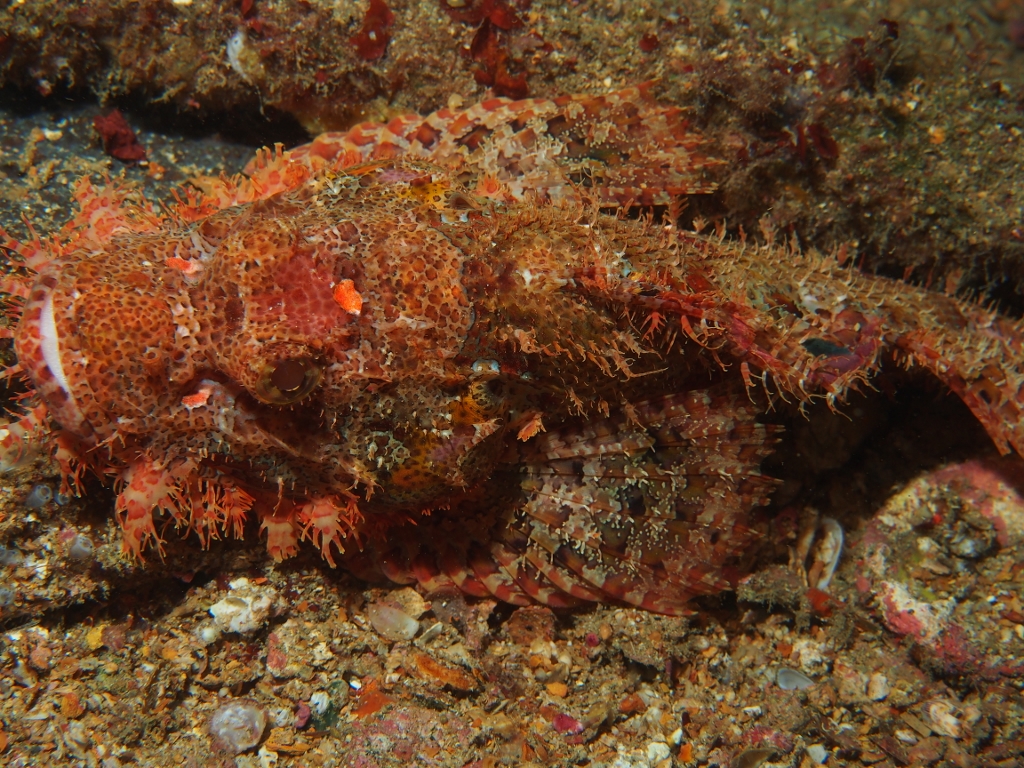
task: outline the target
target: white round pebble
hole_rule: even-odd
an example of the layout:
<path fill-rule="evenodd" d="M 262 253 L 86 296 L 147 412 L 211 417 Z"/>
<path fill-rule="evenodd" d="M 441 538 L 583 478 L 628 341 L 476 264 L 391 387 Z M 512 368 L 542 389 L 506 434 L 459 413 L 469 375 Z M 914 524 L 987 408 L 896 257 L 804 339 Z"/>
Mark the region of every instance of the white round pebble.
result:
<path fill-rule="evenodd" d="M 876 672 L 870 676 L 867 688 L 867 696 L 873 701 L 882 701 L 890 694 L 890 688 L 887 678 L 884 674 Z"/>
<path fill-rule="evenodd" d="M 806 747 L 807 755 L 816 763 L 823 764 L 827 761 L 829 754 L 826 748 L 820 744 L 813 744 Z"/>
<path fill-rule="evenodd" d="M 218 640 L 222 633 L 219 627 L 211 622 L 202 622 L 194 631 L 194 635 L 202 647 L 206 647 L 212 644 Z"/>

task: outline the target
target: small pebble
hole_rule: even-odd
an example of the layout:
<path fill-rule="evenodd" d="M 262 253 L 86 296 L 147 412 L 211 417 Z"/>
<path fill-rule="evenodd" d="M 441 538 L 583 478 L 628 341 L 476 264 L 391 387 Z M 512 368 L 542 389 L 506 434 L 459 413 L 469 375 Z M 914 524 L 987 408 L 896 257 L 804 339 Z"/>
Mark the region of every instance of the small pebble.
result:
<path fill-rule="evenodd" d="M 873 701 L 882 701 L 890 694 L 890 687 L 886 676 L 881 673 L 873 673 L 870 678 L 867 689 L 867 695 Z"/>
<path fill-rule="evenodd" d="M 576 734 L 580 733 L 585 729 L 582 723 L 572 716 L 565 713 L 557 713 L 552 721 L 552 726 L 557 732 L 562 733 Z"/>
<path fill-rule="evenodd" d="M 88 560 L 92 558 L 95 550 L 95 546 L 89 537 L 82 534 L 76 534 L 72 540 L 68 548 L 68 556 L 72 559 L 82 561 Z"/>
<path fill-rule="evenodd" d="M 320 715 L 324 714 L 327 710 L 331 703 L 329 695 L 323 691 L 317 691 L 310 696 L 309 707 L 313 713 Z"/>
<path fill-rule="evenodd" d="M 545 687 L 548 693 L 554 697 L 559 698 L 563 698 L 567 695 L 568 689 L 565 683 L 561 682 L 548 682 Z"/>
<path fill-rule="evenodd" d="M 15 665 L 12 671 L 12 675 L 17 682 L 26 688 L 30 688 L 35 686 L 38 680 L 36 674 L 27 666 L 19 660 Z"/>
<path fill-rule="evenodd" d="M 311 717 L 312 713 L 311 709 L 307 704 L 300 702 L 297 706 L 294 715 L 293 727 L 300 730 L 307 725 Z"/>
<path fill-rule="evenodd" d="M 53 491 L 51 487 L 45 484 L 37 484 L 33 488 L 24 501 L 24 505 L 31 509 L 40 509 L 53 499 Z"/>
<path fill-rule="evenodd" d="M 193 634 L 198 641 L 201 647 L 206 647 L 217 641 L 220 637 L 222 633 L 220 629 L 212 622 L 203 622 L 195 629 Z"/>
<path fill-rule="evenodd" d="M 395 590 L 388 593 L 387 598 L 388 602 L 414 618 L 419 619 L 431 606 L 416 590 L 410 587 L 407 587 Z"/>
<path fill-rule="evenodd" d="M 656 765 L 667 759 L 671 756 L 671 750 L 667 744 L 662 742 L 650 742 L 647 748 L 647 759 L 649 764 Z"/>
<path fill-rule="evenodd" d="M 435 622 L 422 633 L 418 641 L 418 645 L 421 647 L 438 636 L 443 632 L 444 626 L 441 622 Z"/>
<path fill-rule="evenodd" d="M 788 668 L 780 668 L 777 673 L 776 678 L 776 684 L 783 690 L 801 690 L 809 688 L 814 685 L 814 681 L 799 671 Z"/>
<path fill-rule="evenodd" d="M 918 744 L 919 739 L 915 733 L 907 729 L 898 729 L 894 731 L 894 736 L 900 741 L 912 745 Z"/>
<path fill-rule="evenodd" d="M 955 712 L 954 708 L 948 701 L 939 700 L 928 703 L 923 709 L 932 730 L 941 735 L 959 739 L 961 734 L 961 723 Z"/>
<path fill-rule="evenodd" d="M 254 748 L 259 742 L 267 725 L 267 716 L 264 710 L 250 700 L 233 700 L 219 707 L 211 718 L 209 729 L 214 748 L 236 755 Z"/>
<path fill-rule="evenodd" d="M 22 553 L 16 549 L 11 549 L 0 547 L 0 566 L 15 566 L 21 563 L 24 558 Z"/>
<path fill-rule="evenodd" d="M 274 727 L 282 728 L 289 727 L 295 722 L 295 715 L 293 709 L 289 707 L 279 706 L 269 712 L 269 720 Z"/>

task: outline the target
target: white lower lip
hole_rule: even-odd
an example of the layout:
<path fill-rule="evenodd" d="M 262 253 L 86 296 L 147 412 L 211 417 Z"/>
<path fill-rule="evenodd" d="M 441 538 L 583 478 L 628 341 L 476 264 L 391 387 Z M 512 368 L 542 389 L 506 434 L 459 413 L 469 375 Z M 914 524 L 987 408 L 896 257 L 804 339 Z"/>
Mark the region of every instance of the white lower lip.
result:
<path fill-rule="evenodd" d="M 70 389 L 61 363 L 58 337 L 54 313 L 52 293 L 48 293 L 45 298 L 42 307 L 39 329 L 40 343 L 41 350 L 44 361 L 60 387 L 70 395 Z"/>

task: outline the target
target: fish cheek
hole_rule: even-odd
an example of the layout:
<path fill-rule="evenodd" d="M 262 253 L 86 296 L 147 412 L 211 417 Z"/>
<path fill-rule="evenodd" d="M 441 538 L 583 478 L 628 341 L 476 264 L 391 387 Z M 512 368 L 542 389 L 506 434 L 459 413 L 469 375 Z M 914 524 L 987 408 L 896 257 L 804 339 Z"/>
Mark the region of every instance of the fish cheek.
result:
<path fill-rule="evenodd" d="M 152 409 L 166 392 L 168 367 L 172 360 L 175 328 L 169 307 L 161 299 L 132 292 L 110 295 L 90 295 L 76 306 L 77 334 L 86 363 L 84 374 L 98 404 L 108 412 L 137 414 L 139 409 Z"/>

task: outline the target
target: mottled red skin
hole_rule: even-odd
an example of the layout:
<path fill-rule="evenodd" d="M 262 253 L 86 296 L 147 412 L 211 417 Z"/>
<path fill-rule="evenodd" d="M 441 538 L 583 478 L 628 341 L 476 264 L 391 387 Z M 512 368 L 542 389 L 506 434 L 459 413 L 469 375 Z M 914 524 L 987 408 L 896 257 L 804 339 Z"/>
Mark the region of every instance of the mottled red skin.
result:
<path fill-rule="evenodd" d="M 261 154 L 245 178 L 204 180 L 168 213 L 125 204 L 126 191 L 81 184 L 82 213 L 52 245 L 8 243 L 37 275 L 5 288 L 25 299 L 15 341 L 21 371 L 35 388 L 38 404 L 1 444 L 11 451 L 33 430 L 46 428 L 71 488 L 83 467 L 115 479 L 125 552 L 138 558 L 149 545 L 161 546 L 162 514 L 201 539 L 243 535 L 247 519 L 256 518 L 276 560 L 294 555 L 301 539 L 311 539 L 328 561 L 433 589 L 447 586 L 520 604 L 616 600 L 667 613 L 682 613 L 689 597 L 730 587 L 736 577 L 733 561 L 751 538 L 746 513 L 767 501 L 774 483 L 758 471 L 779 430 L 756 420 L 767 399 L 839 401 L 889 357 L 933 371 L 971 407 L 1003 451 L 1022 451 L 1020 325 L 949 297 L 846 271 L 831 259 L 770 245 L 754 248 L 600 213 L 608 204 L 670 202 L 676 194 L 705 191 L 699 145 L 677 110 L 660 107 L 640 88 L 606 96 L 486 104 L 324 136 L 288 156 Z"/>

